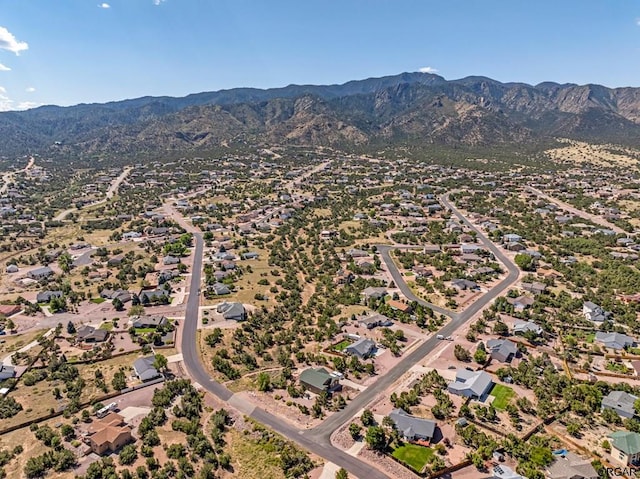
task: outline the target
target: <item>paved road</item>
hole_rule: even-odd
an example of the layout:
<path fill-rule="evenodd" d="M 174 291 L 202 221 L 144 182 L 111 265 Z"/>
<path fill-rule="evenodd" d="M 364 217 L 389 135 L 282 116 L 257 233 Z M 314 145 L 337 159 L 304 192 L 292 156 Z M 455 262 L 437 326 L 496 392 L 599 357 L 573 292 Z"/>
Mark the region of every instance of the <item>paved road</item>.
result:
<path fill-rule="evenodd" d="M 354 475 L 363 479 L 389 479 L 386 474 L 373 468 L 364 462 L 331 445 L 330 438 L 331 434 L 390 386 L 436 347 L 439 341 L 435 335 L 401 359 L 397 365 L 362 392 L 341 411 L 334 414 L 314 429 L 303 431 L 252 404 L 243 401 L 222 385 L 212 380 L 200 360 L 196 341 L 199 307 L 199 294 L 192 294 L 199 290 L 201 282 L 203 243 L 202 233 L 194 233 L 195 247 L 189 298 L 187 303 L 185 320 L 183 326 L 181 348 L 186 366 L 192 378 L 204 388 L 226 402 L 230 403 L 246 414 L 315 454 L 347 470 Z M 464 311 L 456 314 L 443 309 L 443 313 L 453 318 L 437 334 L 448 336 L 453 334 L 456 330 L 518 279 L 519 271 L 506 255 L 485 237 L 483 233 L 470 224 L 449 202 L 446 196 L 441 199 L 444 205 L 449 208 L 483 240 L 496 257 L 504 263 L 508 270 L 508 276 Z M 387 265 L 399 287 L 407 285 L 391 260 Z M 420 298 L 416 298 L 417 301 L 432 307 Z"/>
<path fill-rule="evenodd" d="M 35 157 L 31 157 L 26 167 L 22 169 L 10 172 L 5 173 L 2 177 L 3 184 L 0 188 L 0 194 L 5 194 L 8 188 L 9 184 L 15 181 L 15 175 L 19 173 L 23 173 L 27 171 L 34 165 L 35 161 Z"/>
<path fill-rule="evenodd" d="M 421 304 L 430 308 L 434 311 L 440 314 L 454 318 L 458 314 L 456 313 L 428 302 L 418 297 L 413 293 L 395 264 L 389 253 L 395 249 L 401 249 L 397 246 L 387 245 L 376 245 L 377 250 L 380 254 L 382 259 L 386 264 L 395 284 L 405 296 L 411 301 L 416 301 Z"/>
<path fill-rule="evenodd" d="M 106 203 L 108 199 L 112 198 L 114 196 L 121 184 L 129 174 L 133 168 L 131 167 L 126 167 L 123 171 L 112 183 L 109 187 L 106 193 L 106 197 L 104 199 L 85 205 L 84 209 L 85 208 L 89 208 L 97 206 Z M 53 221 L 63 221 L 68 215 L 77 210 L 77 208 L 73 207 L 61 212 L 53 218 Z"/>
<path fill-rule="evenodd" d="M 557 205 L 569 212 L 575 215 L 589 220 L 594 223 L 614 231 L 619 234 L 628 234 L 626 231 L 612 223 L 597 215 L 586 212 L 575 207 L 565 202 L 551 196 L 533 187 L 526 186 L 525 189 L 548 201 Z"/>
<path fill-rule="evenodd" d="M 438 344 L 440 340 L 436 339 L 437 335 L 449 336 L 492 301 L 517 280 L 520 272 L 516 265 L 478 229 L 474 226 L 449 202 L 448 194 L 440 198 L 444 206 L 448 208 L 465 224 L 477 233 L 478 238 L 484 241 L 486 246 L 507 268 L 508 274 L 500 283 L 482 296 L 461 313 L 456 313 L 437 307 L 413 295 L 397 267 L 389 255 L 389 250 L 395 247 L 387 245 L 378 245 L 377 248 L 386 264 L 396 284 L 407 297 L 450 317 L 451 321 L 430 338 L 406 356 L 393 368 L 353 400 L 341 411 L 333 415 L 318 426 L 305 434 L 323 443 L 328 443 L 331 433 L 352 417 L 374 399 L 376 395 L 388 388 L 414 365 L 424 359 Z"/>

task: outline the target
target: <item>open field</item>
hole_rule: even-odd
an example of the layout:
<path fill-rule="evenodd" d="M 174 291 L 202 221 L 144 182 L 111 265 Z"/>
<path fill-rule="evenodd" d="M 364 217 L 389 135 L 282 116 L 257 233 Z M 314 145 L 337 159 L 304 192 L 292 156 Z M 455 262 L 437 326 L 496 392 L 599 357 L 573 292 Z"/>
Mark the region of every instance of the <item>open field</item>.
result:
<path fill-rule="evenodd" d="M 25 346 L 39 337 L 46 332 L 46 329 L 30 331 L 24 334 L 3 336 L 0 340 L 0 356 L 4 357 L 4 356 L 17 350 Z"/>
<path fill-rule="evenodd" d="M 231 428 L 227 435 L 228 445 L 228 449 L 232 459 L 232 464 L 234 472 L 232 477 L 237 477 L 245 479 L 284 479 L 285 476 L 279 465 L 279 457 L 269 447 L 269 445 L 261 445 L 257 443 L 248 436 L 242 434 L 238 431 Z"/>
<path fill-rule="evenodd" d="M 632 166 L 638 164 L 638 156 L 640 152 L 632 149 L 619 147 L 620 146 L 591 144 L 573 140 L 564 140 L 566 146 L 549 150 L 545 152 L 550 159 L 557 162 L 567 162 L 579 164 L 588 163 L 600 166 Z"/>

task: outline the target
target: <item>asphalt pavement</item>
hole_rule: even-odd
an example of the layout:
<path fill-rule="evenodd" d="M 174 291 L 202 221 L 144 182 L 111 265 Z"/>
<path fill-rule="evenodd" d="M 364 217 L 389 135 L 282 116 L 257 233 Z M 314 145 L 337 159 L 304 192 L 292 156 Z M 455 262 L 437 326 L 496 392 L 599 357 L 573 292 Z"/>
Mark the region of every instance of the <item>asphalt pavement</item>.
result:
<path fill-rule="evenodd" d="M 318 426 L 309 430 L 300 430 L 281 419 L 252 404 L 246 410 L 249 416 L 324 459 L 346 469 L 352 474 L 363 479 L 388 479 L 389 476 L 357 458 L 332 445 L 330 439 L 332 433 L 370 403 L 380 393 L 384 391 L 416 364 L 422 360 L 438 345 L 437 334 L 449 336 L 517 280 L 519 276 L 519 270 L 503 252 L 497 247 L 479 230 L 469 223 L 449 201 L 446 194 L 440 200 L 484 241 L 487 247 L 508 269 L 508 276 L 461 313 L 454 313 L 431 304 L 413 295 L 388 253 L 391 248 L 387 245 L 377 246 L 398 288 L 411 300 L 415 300 L 441 314 L 448 316 L 452 319 L 430 338 L 400 360 L 398 364 L 381 377 L 364 391 L 360 393 L 342 410 L 333 414 Z M 182 333 L 182 351 L 185 364 L 192 378 L 204 388 L 225 402 L 232 400 L 234 394 L 223 385 L 212 380 L 200 360 L 196 343 L 203 255 L 203 238 L 201 233 L 194 233 L 195 248 L 190 287 Z"/>

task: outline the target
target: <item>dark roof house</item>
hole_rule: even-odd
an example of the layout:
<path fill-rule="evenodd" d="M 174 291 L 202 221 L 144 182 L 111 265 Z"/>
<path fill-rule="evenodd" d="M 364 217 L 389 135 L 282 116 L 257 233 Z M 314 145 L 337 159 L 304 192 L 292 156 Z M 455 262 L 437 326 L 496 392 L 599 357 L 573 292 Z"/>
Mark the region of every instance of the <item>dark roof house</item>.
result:
<path fill-rule="evenodd" d="M 403 436 L 408 441 L 420 440 L 425 441 L 430 441 L 433 437 L 435 432 L 436 424 L 434 421 L 415 417 L 408 414 L 402 409 L 395 409 L 389 413 L 389 417 L 393 422 L 396 428 Z"/>
<path fill-rule="evenodd" d="M 353 355 L 361 359 L 365 359 L 373 354 L 376 348 L 376 344 L 373 340 L 366 338 L 362 338 L 351 344 L 344 349 L 345 354 Z"/>
<path fill-rule="evenodd" d="M 301 372 L 299 379 L 301 384 L 307 389 L 318 394 L 322 392 L 332 392 L 340 389 L 341 387 L 338 378 L 332 375 L 324 368 L 309 368 Z"/>
<path fill-rule="evenodd" d="M 517 349 L 516 345 L 512 342 L 506 339 L 491 339 L 487 341 L 487 348 L 490 352 L 491 358 L 497 360 L 501 362 L 509 362 L 515 357 L 517 353 Z"/>
<path fill-rule="evenodd" d="M 161 375 L 158 370 L 154 367 L 155 357 L 153 356 L 149 356 L 135 360 L 133 365 L 134 371 L 136 375 L 141 381 L 145 382 L 160 377 Z"/>

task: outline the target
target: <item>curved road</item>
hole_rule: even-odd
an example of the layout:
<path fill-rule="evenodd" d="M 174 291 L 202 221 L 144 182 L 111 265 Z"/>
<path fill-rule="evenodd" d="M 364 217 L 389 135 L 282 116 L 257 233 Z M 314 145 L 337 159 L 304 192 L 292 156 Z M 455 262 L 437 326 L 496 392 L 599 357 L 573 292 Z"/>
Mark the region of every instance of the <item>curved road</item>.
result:
<path fill-rule="evenodd" d="M 242 400 L 224 386 L 212 380 L 201 362 L 196 342 L 203 254 L 203 237 L 201 233 L 194 233 L 195 247 L 190 288 L 182 330 L 181 346 L 184 361 L 191 377 L 205 389 L 237 409 L 315 454 L 345 469 L 354 475 L 363 479 L 389 479 L 388 475 L 331 444 L 330 437 L 333 432 L 350 419 L 409 370 L 413 366 L 425 358 L 439 343 L 435 334 L 421 345 L 401 359 L 399 363 L 365 390 L 361 392 L 342 410 L 333 414 L 318 426 L 310 430 L 300 430 L 283 420 L 252 404 Z M 455 331 L 517 280 L 519 276 L 519 270 L 501 250 L 488 240 L 484 234 L 469 223 L 455 207 L 449 203 L 447 194 L 440 200 L 484 241 L 487 247 L 508 269 L 508 276 L 464 311 L 460 313 L 454 313 L 434 306 L 412 295 L 407 296 L 441 313 L 451 317 L 451 321 L 436 333 L 447 336 L 452 335 Z M 387 244 L 386 248 L 378 247 L 398 287 L 404 292 L 407 284 L 388 254 L 390 248 Z"/>

